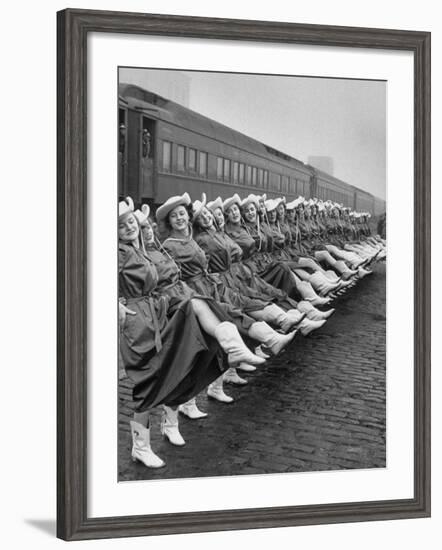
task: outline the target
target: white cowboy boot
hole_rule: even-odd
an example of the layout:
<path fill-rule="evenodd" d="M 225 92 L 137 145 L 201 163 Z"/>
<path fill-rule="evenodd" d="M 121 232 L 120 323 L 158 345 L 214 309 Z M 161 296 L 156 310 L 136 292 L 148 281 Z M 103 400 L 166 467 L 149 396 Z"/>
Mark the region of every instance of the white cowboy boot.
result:
<path fill-rule="evenodd" d="M 367 270 L 362 267 L 359 267 L 358 270 L 358 276 L 361 280 L 364 277 L 373 273 L 371 270 Z"/>
<path fill-rule="evenodd" d="M 266 347 L 270 349 L 273 355 L 278 355 L 282 350 L 286 346 L 292 341 L 296 333 L 296 330 L 286 335 L 279 334 L 264 322 L 256 322 L 249 328 L 249 336 L 254 339 L 263 343 Z"/>
<path fill-rule="evenodd" d="M 311 333 L 311 332 L 320 328 L 326 323 L 326 319 L 318 320 L 304 319 L 300 325 L 299 327 L 300 331 L 303 336 L 306 336 Z"/>
<path fill-rule="evenodd" d="M 336 289 L 337 291 L 349 288 L 352 286 L 352 281 L 346 280 L 340 280 Z"/>
<path fill-rule="evenodd" d="M 196 403 L 196 399 L 195 397 L 185 403 L 178 406 L 178 410 L 184 415 L 191 419 L 198 419 L 207 417 L 207 413 L 205 413 L 198 409 Z"/>
<path fill-rule="evenodd" d="M 333 282 L 337 282 L 341 280 L 341 278 L 332 270 L 329 270 L 325 271 L 324 275 Z"/>
<path fill-rule="evenodd" d="M 327 320 L 335 311 L 334 307 L 324 312 L 320 311 L 315 308 L 307 313 L 307 319 L 314 321 L 316 321 Z"/>
<path fill-rule="evenodd" d="M 150 444 L 150 429 L 135 421 L 130 421 L 130 424 L 133 444 L 131 454 L 133 462 L 139 461 L 149 468 L 160 468 L 165 466 L 165 462 L 152 451 Z"/>
<path fill-rule="evenodd" d="M 256 346 L 254 350 L 254 352 L 256 355 L 265 359 L 268 359 L 272 356 L 269 354 L 264 352 L 264 351 L 262 348 L 261 344 L 257 346 Z M 239 367 L 241 365 L 240 363 Z"/>
<path fill-rule="evenodd" d="M 262 320 L 276 325 L 282 329 L 285 333 L 289 332 L 292 327 L 298 322 L 292 318 L 294 317 L 288 315 L 285 311 L 275 304 L 270 305 L 265 307 L 262 311 L 264 314 Z"/>
<path fill-rule="evenodd" d="M 208 396 L 218 401 L 225 403 L 229 403 L 233 402 L 233 398 L 225 394 L 223 390 L 223 375 L 219 376 L 213 383 L 208 386 L 207 393 Z"/>
<path fill-rule="evenodd" d="M 264 363 L 265 359 L 257 356 L 249 350 L 243 341 L 235 325 L 229 322 L 221 322 L 215 329 L 215 337 L 223 350 L 227 355 L 229 364 L 235 366 L 239 363 L 243 362 L 252 365 L 259 365 Z"/>
<path fill-rule="evenodd" d="M 224 382 L 233 384 L 238 385 L 245 385 L 249 382 L 248 381 L 240 377 L 237 372 L 235 368 L 231 367 L 226 371 L 224 372 L 223 376 L 223 380 Z"/>
<path fill-rule="evenodd" d="M 307 312 L 303 312 L 298 309 L 291 309 L 286 312 L 287 316 L 291 319 L 293 323 L 292 326 L 296 326 L 307 316 Z"/>
<path fill-rule="evenodd" d="M 181 446 L 185 445 L 185 442 L 179 431 L 178 426 L 178 409 L 175 410 L 163 404 L 163 416 L 161 426 L 161 431 L 162 435 L 168 439 L 170 443 L 177 446 Z"/>
<path fill-rule="evenodd" d="M 311 302 L 314 306 L 321 305 L 325 305 L 329 303 L 330 299 L 321 297 L 317 295 L 310 283 L 302 281 L 296 284 L 297 288 L 304 300 Z"/>
<path fill-rule="evenodd" d="M 309 281 L 317 293 L 318 292 L 321 296 L 323 296 L 332 291 L 337 289 L 340 283 L 338 282 L 333 282 L 326 277 L 325 275 L 318 271 L 311 276 Z"/>
<path fill-rule="evenodd" d="M 245 372 L 252 372 L 256 371 L 256 367 L 247 363 L 243 362 L 236 364 L 235 367 L 235 368 L 241 370 Z M 264 358 L 267 359 L 268 357 Z"/>

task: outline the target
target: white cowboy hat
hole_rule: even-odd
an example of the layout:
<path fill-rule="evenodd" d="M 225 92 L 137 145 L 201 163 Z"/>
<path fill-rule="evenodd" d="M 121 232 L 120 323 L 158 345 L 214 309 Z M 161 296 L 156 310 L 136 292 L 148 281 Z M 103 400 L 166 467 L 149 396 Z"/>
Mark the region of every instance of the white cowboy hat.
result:
<path fill-rule="evenodd" d="M 138 208 L 134 213 L 134 215 L 137 219 L 139 223 L 140 226 L 143 226 L 148 220 L 150 212 L 150 208 L 147 204 L 143 204 L 140 211 Z"/>
<path fill-rule="evenodd" d="M 119 217 L 125 214 L 134 212 L 134 204 L 132 198 L 128 196 L 129 197 L 126 197 L 124 201 L 120 201 L 119 203 L 118 212 Z"/>
<path fill-rule="evenodd" d="M 273 211 L 273 210 L 277 208 L 282 201 L 282 198 L 279 198 L 275 199 L 270 199 L 265 201 L 265 205 L 267 212 Z"/>
<path fill-rule="evenodd" d="M 206 195 L 203 191 L 201 201 L 197 200 L 193 202 L 192 207 L 193 215 L 195 219 L 201 213 L 203 209 L 206 205 L 207 199 Z"/>
<path fill-rule="evenodd" d="M 235 193 L 233 196 L 226 199 L 223 204 L 224 212 L 234 204 L 236 204 L 239 206 L 241 206 L 241 200 L 238 194 Z"/>
<path fill-rule="evenodd" d="M 241 206 L 244 207 L 249 204 L 252 203 L 257 207 L 259 206 L 260 197 L 258 195 L 252 194 L 250 194 L 241 202 Z"/>
<path fill-rule="evenodd" d="M 187 206 L 191 203 L 191 199 L 188 193 L 186 191 L 183 195 L 170 197 L 161 207 L 159 207 L 156 213 L 156 217 L 158 222 L 165 220 L 171 211 L 178 206 L 182 205 Z"/>
<path fill-rule="evenodd" d="M 211 201 L 206 204 L 206 207 L 213 213 L 217 208 L 221 208 L 219 209 L 223 210 L 223 202 L 221 198 L 222 197 L 218 197 L 213 201 Z"/>

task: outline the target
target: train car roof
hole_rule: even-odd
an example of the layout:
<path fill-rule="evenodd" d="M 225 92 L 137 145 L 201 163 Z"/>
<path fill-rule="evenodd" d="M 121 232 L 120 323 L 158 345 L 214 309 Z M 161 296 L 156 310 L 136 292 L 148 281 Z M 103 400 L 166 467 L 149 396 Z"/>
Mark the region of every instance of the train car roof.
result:
<path fill-rule="evenodd" d="M 121 97 L 128 102 L 129 107 L 144 112 L 153 118 L 164 121 L 177 126 L 188 129 L 205 136 L 215 138 L 216 140 L 246 151 L 288 166 L 293 167 L 293 164 L 307 175 L 311 175 L 313 169 L 301 161 L 287 154 L 277 150 L 246 135 L 170 100 L 137 86 L 129 84 L 120 84 L 119 88 Z"/>
<path fill-rule="evenodd" d="M 340 187 L 348 188 L 356 190 L 357 188 L 350 184 L 317 168 L 316 167 L 312 167 L 318 177 L 322 179 L 334 184 Z"/>
<path fill-rule="evenodd" d="M 323 179 L 327 181 L 348 189 L 352 189 L 352 190 L 371 198 L 377 198 L 373 194 L 367 191 L 345 182 L 319 169 L 312 167 L 319 176 Z M 383 199 L 378 199 L 381 200 Z"/>
<path fill-rule="evenodd" d="M 128 104 L 128 102 L 123 96 L 119 95 L 119 103 L 121 103 L 125 105 L 126 107 Z"/>

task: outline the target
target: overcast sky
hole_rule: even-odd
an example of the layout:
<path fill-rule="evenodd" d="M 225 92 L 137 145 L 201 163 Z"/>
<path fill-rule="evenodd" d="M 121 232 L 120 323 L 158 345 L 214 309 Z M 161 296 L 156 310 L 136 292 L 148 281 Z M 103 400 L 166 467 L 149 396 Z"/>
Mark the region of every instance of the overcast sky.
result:
<path fill-rule="evenodd" d="M 120 81 L 135 83 L 175 101 L 187 97 L 188 107 L 305 162 L 309 156 L 326 156 L 333 158 L 334 176 L 385 199 L 386 191 L 386 82 L 281 76 L 249 75 L 221 73 L 136 69 L 125 69 L 120 71 Z"/>

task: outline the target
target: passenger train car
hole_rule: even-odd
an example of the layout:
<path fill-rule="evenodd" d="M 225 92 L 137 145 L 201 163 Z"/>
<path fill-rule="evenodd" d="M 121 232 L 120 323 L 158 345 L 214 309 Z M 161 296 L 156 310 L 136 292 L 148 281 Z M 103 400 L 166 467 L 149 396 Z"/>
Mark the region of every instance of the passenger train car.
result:
<path fill-rule="evenodd" d="M 199 198 L 204 191 L 210 200 L 219 196 L 226 198 L 236 192 L 243 197 L 251 193 L 266 193 L 268 197 L 285 196 L 288 201 L 301 195 L 306 198 L 315 197 L 325 200 L 329 199 L 359 211 L 367 211 L 376 216 L 384 212 L 386 202 L 271 147 L 167 99 L 134 85 L 121 84 L 119 90 L 119 155 L 118 182 L 120 198 L 130 195 L 136 203 L 146 202 L 152 206 L 161 204 L 170 196 L 188 192 L 193 199 Z"/>

